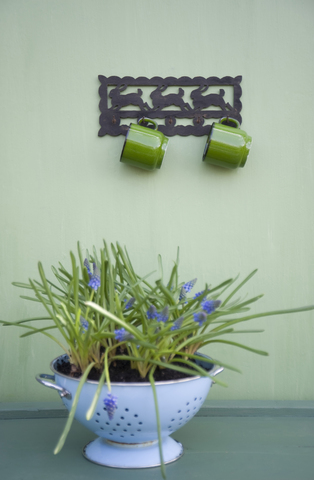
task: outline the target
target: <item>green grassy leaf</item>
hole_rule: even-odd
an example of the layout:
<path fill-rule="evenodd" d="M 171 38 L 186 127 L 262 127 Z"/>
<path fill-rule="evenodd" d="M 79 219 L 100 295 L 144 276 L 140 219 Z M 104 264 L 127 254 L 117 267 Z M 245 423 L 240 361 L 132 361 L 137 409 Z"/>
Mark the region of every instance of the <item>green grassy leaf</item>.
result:
<path fill-rule="evenodd" d="M 61 436 L 56 447 L 55 446 L 54 454 L 55 454 L 59 453 L 63 446 L 70 429 L 73 422 L 75 413 L 78 403 L 81 391 L 84 385 L 90 371 L 96 363 L 92 362 L 88 367 L 84 373 L 81 378 L 76 392 L 74 398 L 70 412 L 65 426 Z"/>

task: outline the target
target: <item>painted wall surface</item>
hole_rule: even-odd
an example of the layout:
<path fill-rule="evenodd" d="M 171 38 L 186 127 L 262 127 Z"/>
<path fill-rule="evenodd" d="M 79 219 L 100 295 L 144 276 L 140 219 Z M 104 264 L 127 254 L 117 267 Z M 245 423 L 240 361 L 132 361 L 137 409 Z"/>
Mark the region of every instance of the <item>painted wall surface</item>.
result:
<path fill-rule="evenodd" d="M 187 281 L 197 276 L 200 285 L 206 282 L 216 284 L 241 272 L 241 279 L 256 267 L 260 270 L 243 292 L 251 296 L 264 293 L 265 297 L 252 307 L 254 312 L 314 304 L 314 204 L 313 200 L 314 158 L 313 112 L 314 38 L 313 32 L 314 4 L 312 0 L 201 0 L 192 3 L 187 0 L 150 1 L 128 0 L 2 0 L 0 4 L 1 97 L 1 167 L 0 318 L 12 321 L 40 314 L 40 306 L 19 299 L 20 292 L 10 282 L 37 278 L 37 261 L 41 260 L 46 270 L 60 261 L 67 263 L 69 250 L 75 250 L 78 239 L 84 247 L 101 246 L 103 238 L 127 245 L 135 266 L 143 273 L 156 268 L 159 252 L 170 270 L 178 244 L 181 250 L 181 279 Z M 125 137 L 99 137 L 98 74 L 125 76 L 242 76 L 242 126 L 253 138 L 253 147 L 245 168 L 230 172 L 201 162 L 206 137 L 172 137 L 161 171 L 147 172 L 123 165 L 118 161 Z M 210 349 L 206 352 L 240 368 L 244 374 L 225 372 L 220 377 L 230 385 L 227 389 L 217 386 L 209 393 L 212 399 L 314 400 L 314 312 L 254 321 L 250 327 L 265 330 L 263 334 L 238 339 L 249 345 L 269 351 L 270 357 L 261 357 L 230 347 Z M 36 336 L 20 339 L 21 330 L 0 327 L 0 402 L 57 400 L 57 394 L 40 386 L 33 378 L 36 373 L 49 371 L 50 360 L 62 352 L 45 337 Z"/>

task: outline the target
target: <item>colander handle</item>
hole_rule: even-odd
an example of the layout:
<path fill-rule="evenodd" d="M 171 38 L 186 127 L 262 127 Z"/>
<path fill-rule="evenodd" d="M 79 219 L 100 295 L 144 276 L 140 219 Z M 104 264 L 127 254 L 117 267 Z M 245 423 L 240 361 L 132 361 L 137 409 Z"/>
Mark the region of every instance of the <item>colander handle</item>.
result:
<path fill-rule="evenodd" d="M 34 378 L 41 384 L 49 388 L 51 388 L 57 390 L 62 398 L 64 397 L 68 399 L 69 400 L 71 400 L 72 396 L 70 392 L 69 392 L 65 389 L 59 386 L 54 383 L 49 382 L 42 379 L 48 379 L 54 381 L 55 381 L 55 377 L 54 375 L 44 374 L 39 374 Z"/>
<path fill-rule="evenodd" d="M 211 377 L 214 377 L 223 371 L 224 371 L 224 368 L 223 367 L 219 367 L 212 373 L 210 373 Z M 214 379 L 213 382 L 214 383 L 215 383 Z"/>

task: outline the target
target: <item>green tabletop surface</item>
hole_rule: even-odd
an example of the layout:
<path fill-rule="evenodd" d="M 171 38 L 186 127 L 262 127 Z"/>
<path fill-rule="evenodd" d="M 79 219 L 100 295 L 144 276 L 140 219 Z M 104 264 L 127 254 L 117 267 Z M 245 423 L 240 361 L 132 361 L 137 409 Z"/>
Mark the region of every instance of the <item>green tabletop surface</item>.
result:
<path fill-rule="evenodd" d="M 234 409 L 227 405 L 220 407 L 218 403 L 211 408 L 205 405 L 196 417 L 171 436 L 183 444 L 184 454 L 179 460 L 166 466 L 167 479 L 198 480 L 314 480 L 314 427 L 313 404 L 305 404 L 294 409 L 292 404 L 281 405 L 260 405 L 237 404 Z M 83 446 L 96 436 L 75 421 L 62 451 L 55 456 L 53 451 L 66 419 L 54 409 L 46 409 L 46 413 L 40 414 L 44 409 L 36 408 L 2 408 L 7 413 L 0 418 L 0 478 L 4 480 L 74 480 L 97 479 L 116 480 L 155 480 L 162 478 L 159 468 L 127 470 L 104 467 L 91 463 L 82 456 Z M 22 414 L 15 415 L 26 410 L 33 413 L 21 419 Z"/>

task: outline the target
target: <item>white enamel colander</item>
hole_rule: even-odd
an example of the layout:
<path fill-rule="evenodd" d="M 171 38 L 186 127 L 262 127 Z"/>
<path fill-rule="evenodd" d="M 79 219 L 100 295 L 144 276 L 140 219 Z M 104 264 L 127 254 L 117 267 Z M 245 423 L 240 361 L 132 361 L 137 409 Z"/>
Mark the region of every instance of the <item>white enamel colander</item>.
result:
<path fill-rule="evenodd" d="M 152 467 L 160 465 L 157 429 L 156 414 L 152 388 L 150 383 L 111 383 L 111 393 L 116 396 L 118 405 L 112 420 L 109 419 L 103 399 L 108 395 L 108 387 L 104 385 L 93 417 L 87 422 L 86 415 L 97 389 L 98 382 L 87 380 L 83 387 L 75 414 L 75 418 L 83 425 L 96 434 L 98 438 L 86 445 L 83 452 L 86 458 L 98 464 L 120 468 L 139 468 Z M 183 446 L 169 436 L 188 422 L 198 412 L 206 398 L 213 381 L 209 378 L 196 376 L 173 381 L 155 381 L 160 418 L 163 456 L 165 463 L 173 462 L 183 454 Z M 54 375 L 40 374 L 35 378 L 41 383 L 46 386 L 57 390 L 66 408 L 70 411 L 75 394 L 80 380 L 58 373 L 56 368 L 59 362 L 67 361 L 68 357 L 64 355 L 52 361 L 51 366 Z M 223 371 L 223 367 L 217 368 L 210 363 L 210 358 L 203 355 L 205 362 L 200 362 L 201 366 L 207 368 L 212 377 Z M 55 383 L 48 382 L 47 379 L 55 381 Z"/>

